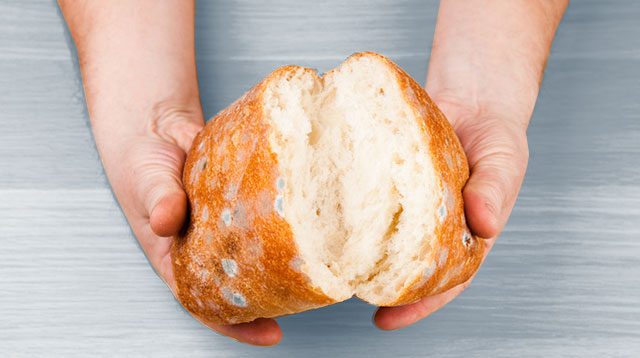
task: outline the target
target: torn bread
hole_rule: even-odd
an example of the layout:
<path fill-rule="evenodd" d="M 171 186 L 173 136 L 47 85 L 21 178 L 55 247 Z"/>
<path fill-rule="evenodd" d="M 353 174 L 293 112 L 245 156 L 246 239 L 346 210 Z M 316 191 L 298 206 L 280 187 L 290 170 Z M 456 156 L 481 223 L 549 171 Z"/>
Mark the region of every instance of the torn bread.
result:
<path fill-rule="evenodd" d="M 260 317 L 275 317 L 329 305 L 355 296 L 380 307 L 406 304 L 440 293 L 469 279 L 479 267 L 483 254 L 482 240 L 471 234 L 465 222 L 462 189 L 468 177 L 468 163 L 453 129 L 420 85 L 389 59 L 375 53 L 357 53 L 321 78 L 313 70 L 292 65 L 278 69 L 211 120 L 195 140 L 185 165 L 183 180 L 190 204 L 190 219 L 185 232 L 174 240 L 172 256 L 178 298 L 185 308 L 202 321 L 221 324 L 248 322 Z"/>

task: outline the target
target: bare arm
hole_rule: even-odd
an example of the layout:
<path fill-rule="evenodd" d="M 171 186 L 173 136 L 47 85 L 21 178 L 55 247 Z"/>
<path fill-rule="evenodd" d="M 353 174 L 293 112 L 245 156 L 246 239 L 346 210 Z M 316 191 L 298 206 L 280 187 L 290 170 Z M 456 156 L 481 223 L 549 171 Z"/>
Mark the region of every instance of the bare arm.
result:
<path fill-rule="evenodd" d="M 446 0 L 441 3 L 436 30 L 427 84 L 428 91 L 451 118 L 467 150 L 473 175 L 465 191 L 472 190 L 487 196 L 484 201 L 491 215 L 477 212 L 476 208 L 467 208 L 471 228 L 483 237 L 496 237 L 504 226 L 514 204 L 524 173 L 528 156 L 525 133 L 535 104 L 546 63 L 555 32 L 569 0 L 512 0 L 508 1 Z M 493 125 L 497 121 L 514 137 L 506 139 L 516 142 L 509 157 L 488 158 L 491 150 L 484 147 L 476 129 Z M 492 170 L 496 167 L 516 167 L 502 175 L 494 176 L 500 171 Z"/>
<path fill-rule="evenodd" d="M 146 136 L 175 142 L 184 150 L 188 150 L 189 135 L 198 131 L 204 122 L 200 108 L 196 74 L 193 36 L 194 26 L 193 1 L 140 1 L 60 1 L 60 5 L 77 47 L 89 114 L 96 142 L 110 182 L 124 180 L 131 174 L 119 164 L 134 141 Z M 125 193 L 131 185 L 113 186 L 118 198 L 122 195 L 134 195 L 143 201 L 120 202 L 126 214 L 135 210 L 151 212 L 164 192 L 151 195 L 140 193 Z M 154 231 L 163 236 L 172 235 L 183 222 L 183 216 L 166 227 L 154 221 Z M 180 124 L 182 133 L 169 132 L 168 122 Z M 176 171 L 175 185 L 169 191 L 181 192 L 179 176 Z M 171 153 L 177 161 L 185 153 Z M 172 138 L 176 134 L 183 134 L 177 138 Z"/>
<path fill-rule="evenodd" d="M 144 251 L 157 272 L 175 293 L 175 286 L 170 257 L 171 237 L 182 227 L 187 211 L 187 202 L 181 181 L 184 160 L 194 137 L 204 125 L 197 82 L 194 41 L 194 1 L 176 0 L 140 0 L 80 1 L 58 0 L 77 47 L 89 114 L 95 139 L 107 176 L 123 210 Z M 273 319 L 262 319 L 246 324 L 227 326 L 208 324 L 214 330 L 247 343 L 262 345 L 276 344 L 280 339 L 281 331 Z"/>
<path fill-rule="evenodd" d="M 508 113 L 510 118 L 526 128 L 532 113 L 555 32 L 569 0 L 481 0 L 443 0 L 440 7 L 432 51 L 427 86 L 428 92 L 443 101 L 465 99 L 465 107 L 486 108 L 499 108 Z"/>
<path fill-rule="evenodd" d="M 535 103 L 555 32 L 569 0 L 441 0 L 428 74 L 426 89 L 451 122 L 465 149 L 471 170 L 471 176 L 463 191 L 467 221 L 474 233 L 486 239 L 487 254 L 506 223 L 513 207 L 525 174 L 528 158 L 526 131 Z M 442 307 L 465 289 L 471 280 L 439 295 L 427 298 L 414 304 L 393 308 L 380 308 L 376 314 L 375 321 L 381 329 L 395 329 L 414 323 Z"/>

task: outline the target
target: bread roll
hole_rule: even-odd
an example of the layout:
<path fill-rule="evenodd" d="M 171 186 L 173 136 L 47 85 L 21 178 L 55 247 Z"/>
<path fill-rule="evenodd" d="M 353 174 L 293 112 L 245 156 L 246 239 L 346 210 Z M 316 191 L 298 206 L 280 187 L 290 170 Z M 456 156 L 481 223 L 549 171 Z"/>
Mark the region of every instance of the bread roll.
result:
<path fill-rule="evenodd" d="M 357 53 L 321 78 L 311 69 L 291 65 L 278 69 L 211 120 L 196 138 L 186 161 L 183 180 L 190 206 L 190 220 L 183 233 L 173 241 L 172 256 L 178 298 L 185 308 L 203 322 L 232 324 L 295 313 L 343 301 L 354 295 L 376 306 L 404 305 L 442 292 L 469 279 L 478 268 L 484 255 L 482 241 L 470 233 L 465 221 L 461 191 L 468 177 L 468 164 L 461 146 L 449 123 L 419 84 L 386 57 L 372 53 Z"/>

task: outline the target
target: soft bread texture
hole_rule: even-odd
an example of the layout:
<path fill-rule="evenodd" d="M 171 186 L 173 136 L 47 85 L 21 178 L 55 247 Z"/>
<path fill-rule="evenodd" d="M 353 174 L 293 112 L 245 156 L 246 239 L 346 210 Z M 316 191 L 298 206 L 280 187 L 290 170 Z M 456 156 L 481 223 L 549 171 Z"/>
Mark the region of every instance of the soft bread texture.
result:
<path fill-rule="evenodd" d="M 172 255 L 178 298 L 185 308 L 203 322 L 230 324 L 251 321 L 259 317 L 276 317 L 343 301 L 355 295 L 373 305 L 388 306 L 407 304 L 446 290 L 469 279 L 479 267 L 483 253 L 482 240 L 471 234 L 465 222 L 462 189 L 468 177 L 468 166 L 464 152 L 450 125 L 420 85 L 387 58 L 373 53 L 357 53 L 321 78 L 311 69 L 294 66 L 280 68 L 211 120 L 196 138 L 185 165 L 183 181 L 190 203 L 190 220 L 185 232 L 174 240 Z"/>

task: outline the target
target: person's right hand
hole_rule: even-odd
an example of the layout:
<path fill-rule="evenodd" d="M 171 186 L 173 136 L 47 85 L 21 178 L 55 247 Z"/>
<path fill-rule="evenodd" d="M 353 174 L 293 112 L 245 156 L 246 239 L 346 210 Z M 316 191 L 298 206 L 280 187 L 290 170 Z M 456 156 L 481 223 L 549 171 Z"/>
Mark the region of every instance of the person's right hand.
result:
<path fill-rule="evenodd" d="M 184 161 L 194 137 L 205 124 L 199 106 L 174 106 L 169 103 L 169 107 L 153 110 L 151 115 L 144 120 L 146 129 L 136 130 L 132 127 L 128 137 L 111 137 L 106 143 L 98 142 L 105 167 L 113 189 L 124 212 L 139 242 L 156 271 L 176 295 L 176 289 L 170 253 L 172 242 L 171 236 L 177 234 L 183 225 L 187 214 L 187 200 L 181 181 Z M 258 319 L 253 322 L 233 325 L 220 325 L 202 322 L 214 330 L 245 343 L 257 345 L 272 345 L 280 341 L 282 333 L 274 319 Z M 107 141 L 102 133 L 95 136 Z M 134 119 L 131 123 L 141 122 Z"/>
<path fill-rule="evenodd" d="M 187 213 L 187 199 L 181 181 L 185 158 L 193 140 L 204 124 L 199 95 L 195 64 L 194 33 L 194 1 L 172 0 L 159 2 L 154 0 L 70 1 L 58 0 L 77 47 L 90 119 L 97 147 L 111 186 L 140 244 L 156 271 L 175 294 L 176 286 L 173 274 L 170 252 L 173 236 L 183 226 Z M 230 325 L 205 324 L 211 329 L 245 343 L 257 345 L 274 345 L 280 341 L 282 333 L 274 319 L 259 319 L 249 323 Z"/>
<path fill-rule="evenodd" d="M 446 99 L 434 97 L 434 100 L 452 125 L 465 151 L 469 164 L 471 175 L 463 190 L 466 220 L 474 234 L 487 239 L 481 239 L 484 249 L 484 261 L 507 221 L 515 202 L 525 174 L 529 154 L 526 135 L 526 126 L 513 121 L 502 113 L 492 110 L 491 106 L 484 106 L 480 109 L 465 103 L 463 98 L 454 99 L 450 97 Z M 444 306 L 464 291 L 474 278 L 475 274 L 466 281 L 438 295 L 427 297 L 415 303 L 396 307 L 380 307 L 373 318 L 375 323 L 380 329 L 389 330 L 400 328 L 414 323 L 426 317 Z"/>

